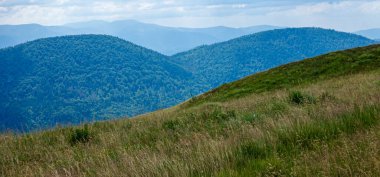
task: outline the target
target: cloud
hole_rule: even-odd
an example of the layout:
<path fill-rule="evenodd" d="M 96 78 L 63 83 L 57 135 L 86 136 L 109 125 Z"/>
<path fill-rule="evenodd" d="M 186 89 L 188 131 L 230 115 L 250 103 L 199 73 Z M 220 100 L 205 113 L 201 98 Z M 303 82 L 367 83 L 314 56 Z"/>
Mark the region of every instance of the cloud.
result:
<path fill-rule="evenodd" d="M 233 1 L 227 0 L 118 0 L 0 0 L 0 24 L 38 23 L 48 25 L 55 25 L 73 22 L 92 20 L 106 20 L 111 21 L 125 19 L 131 19 L 171 26 L 203 27 L 208 26 L 224 25 L 229 26 L 246 26 L 263 24 L 267 24 L 283 26 L 317 26 L 337 29 L 351 31 L 363 28 L 376 27 L 380 27 L 380 1 L 374 0 L 235 0 Z"/>

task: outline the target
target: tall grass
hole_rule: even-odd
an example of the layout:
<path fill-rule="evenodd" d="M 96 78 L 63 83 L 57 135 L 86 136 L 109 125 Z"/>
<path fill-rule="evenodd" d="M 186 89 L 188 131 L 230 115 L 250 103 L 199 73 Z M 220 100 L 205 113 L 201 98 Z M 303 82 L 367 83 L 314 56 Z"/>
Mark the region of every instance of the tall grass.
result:
<path fill-rule="evenodd" d="M 95 123 L 84 126 L 62 128 L 25 135 L 4 134 L 0 135 L 0 176 L 252 176 L 256 175 L 279 176 L 309 176 L 315 174 L 331 176 L 372 176 L 380 173 L 379 162 L 380 153 L 375 147 L 380 147 L 379 134 L 379 120 L 380 86 L 378 82 L 380 71 L 376 71 L 326 80 L 307 85 L 294 87 L 290 90 L 297 90 L 314 98 L 314 104 L 295 104 L 289 100 L 289 90 L 283 89 L 251 95 L 225 102 L 208 103 L 184 109 L 180 106 L 131 119 Z M 328 161 L 319 158 L 320 154 L 326 156 Z M 356 154 L 360 154 L 363 159 L 358 160 Z M 348 152 L 337 152 L 334 148 Z M 360 167 L 365 167 L 361 172 Z"/>

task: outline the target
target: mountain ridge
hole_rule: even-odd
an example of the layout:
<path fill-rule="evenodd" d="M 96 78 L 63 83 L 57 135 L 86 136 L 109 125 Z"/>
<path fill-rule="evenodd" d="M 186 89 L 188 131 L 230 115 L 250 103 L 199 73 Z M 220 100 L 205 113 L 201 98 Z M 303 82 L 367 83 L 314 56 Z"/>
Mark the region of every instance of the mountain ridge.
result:
<path fill-rule="evenodd" d="M 206 91 L 211 88 L 218 86 L 224 83 L 232 81 L 256 72 L 264 70 L 284 64 L 290 61 L 295 61 L 334 51 L 347 49 L 355 47 L 370 45 L 375 43 L 374 41 L 358 35 L 319 28 L 286 28 L 266 31 L 244 36 L 224 42 L 208 45 L 200 46 L 194 49 L 174 55 L 170 59 L 175 63 L 194 73 L 199 80 L 203 79 L 205 82 L 211 84 L 200 90 Z"/>
<path fill-rule="evenodd" d="M 355 32 L 355 33 L 366 37 L 372 39 L 377 40 L 375 39 L 380 39 L 380 28 L 371 28 L 373 29 L 368 29 Z"/>
<path fill-rule="evenodd" d="M 221 29 L 211 27 L 209 28 L 181 28 L 161 26 L 160 25 L 145 23 L 133 20 L 122 20 L 110 22 L 98 20 L 100 21 L 91 21 L 74 23 L 58 26 L 45 26 L 37 24 L 11 25 L 0 25 L 0 47 L 4 47 L 11 46 L 40 38 L 61 36 L 68 35 L 93 34 L 103 34 L 115 36 L 130 41 L 146 48 L 152 49 L 166 55 L 170 55 L 193 48 L 199 45 L 219 42 L 241 36 L 242 35 L 270 29 L 281 28 L 273 26 L 263 26 L 243 28 L 231 28 L 225 27 Z"/>

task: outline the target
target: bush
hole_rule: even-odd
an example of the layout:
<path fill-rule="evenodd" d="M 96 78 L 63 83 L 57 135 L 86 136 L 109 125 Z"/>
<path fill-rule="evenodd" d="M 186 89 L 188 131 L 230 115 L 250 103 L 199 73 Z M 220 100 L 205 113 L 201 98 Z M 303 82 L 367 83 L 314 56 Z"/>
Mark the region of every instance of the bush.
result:
<path fill-rule="evenodd" d="M 180 121 L 178 120 L 168 120 L 164 122 L 163 122 L 162 126 L 165 130 L 169 130 L 173 131 L 180 127 L 181 125 Z"/>
<path fill-rule="evenodd" d="M 265 144 L 261 144 L 252 142 L 250 142 L 241 145 L 241 152 L 243 156 L 243 157 L 248 158 L 261 159 L 265 158 L 271 154 L 271 148 L 266 146 Z"/>
<path fill-rule="evenodd" d="M 71 145 L 75 145 L 79 143 L 88 143 L 93 137 L 93 135 L 88 128 L 88 125 L 85 125 L 84 128 L 78 128 L 71 132 L 70 136 L 69 141 Z"/>
<path fill-rule="evenodd" d="M 261 116 L 257 113 L 251 113 L 243 115 L 242 120 L 246 121 L 247 122 L 253 123 L 254 121 L 262 119 L 261 118 Z"/>
<path fill-rule="evenodd" d="M 309 103 L 309 104 L 316 103 L 316 99 L 313 96 L 303 93 L 299 91 L 292 91 L 291 93 L 290 91 L 289 97 L 289 101 L 292 103 L 300 105 L 302 104 Z"/>

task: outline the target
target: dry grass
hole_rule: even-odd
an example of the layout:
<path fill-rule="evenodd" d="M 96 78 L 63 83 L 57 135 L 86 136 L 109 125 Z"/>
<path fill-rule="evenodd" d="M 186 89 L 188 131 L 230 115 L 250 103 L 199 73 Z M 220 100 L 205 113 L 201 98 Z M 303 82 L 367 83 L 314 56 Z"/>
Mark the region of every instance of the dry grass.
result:
<path fill-rule="evenodd" d="M 20 136 L 9 133 L 0 135 L 0 176 L 202 176 L 215 175 L 236 176 L 248 174 L 263 175 L 274 175 L 279 174 L 301 176 L 313 176 L 317 174 L 321 176 L 371 176 L 380 174 L 379 163 L 379 126 L 363 130 L 357 130 L 354 135 L 342 133 L 337 137 L 328 141 L 316 141 L 311 148 L 300 149 L 295 152 L 288 152 L 282 153 L 274 147 L 271 155 L 245 156 L 242 150 L 248 144 L 264 142 L 274 146 L 278 145 L 278 131 L 302 125 L 310 124 L 322 120 L 333 120 L 342 115 L 351 113 L 356 108 L 363 108 L 380 105 L 380 70 L 368 73 L 346 76 L 320 82 L 305 86 L 292 88 L 317 99 L 316 103 L 296 105 L 288 101 L 289 90 L 280 90 L 256 94 L 222 103 L 208 103 L 187 109 L 183 109 L 179 106 L 134 118 L 108 122 L 102 122 L 89 125 L 89 132 L 91 136 L 89 142 L 70 144 L 69 139 L 74 129 L 82 127 L 60 128 L 49 131 Z M 290 160 L 295 162 L 287 165 L 283 163 Z"/>
<path fill-rule="evenodd" d="M 295 165 L 293 169 L 293 173 L 299 176 L 380 176 L 380 127 L 378 126 L 373 129 L 359 132 L 350 136 L 343 136 L 332 142 L 328 143 L 319 142 L 314 144 L 315 150 L 302 153 L 296 160 Z"/>

